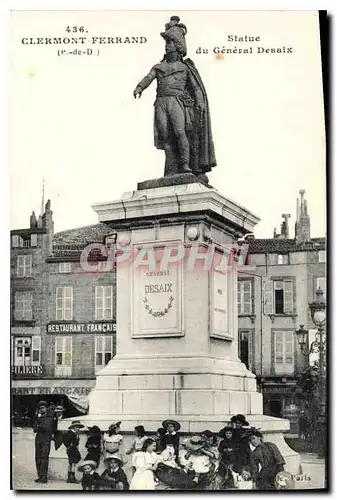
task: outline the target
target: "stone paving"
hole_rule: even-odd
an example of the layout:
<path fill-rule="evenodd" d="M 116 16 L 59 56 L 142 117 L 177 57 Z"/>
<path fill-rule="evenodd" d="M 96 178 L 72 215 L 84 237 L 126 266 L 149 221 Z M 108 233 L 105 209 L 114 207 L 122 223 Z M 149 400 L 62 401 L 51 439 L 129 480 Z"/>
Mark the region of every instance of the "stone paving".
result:
<path fill-rule="evenodd" d="M 13 430 L 12 449 L 13 460 L 12 461 L 12 486 L 14 490 L 81 490 L 81 484 L 70 484 L 66 483 L 67 469 L 67 462 L 64 460 L 64 481 L 60 476 L 51 477 L 47 484 L 38 484 L 34 482 L 36 478 L 34 441 L 35 437 L 32 429 L 21 429 L 17 428 Z M 325 463 L 323 459 L 317 459 L 314 454 L 305 454 L 301 455 L 302 469 L 302 478 L 299 477 L 295 484 L 297 489 L 319 489 L 324 488 Z M 130 445 L 132 440 L 132 436 L 125 436 L 122 448 L 127 449 Z M 128 464 L 124 470 L 130 478 L 130 468 Z M 101 465 L 98 471 L 100 473 L 103 466 Z"/>

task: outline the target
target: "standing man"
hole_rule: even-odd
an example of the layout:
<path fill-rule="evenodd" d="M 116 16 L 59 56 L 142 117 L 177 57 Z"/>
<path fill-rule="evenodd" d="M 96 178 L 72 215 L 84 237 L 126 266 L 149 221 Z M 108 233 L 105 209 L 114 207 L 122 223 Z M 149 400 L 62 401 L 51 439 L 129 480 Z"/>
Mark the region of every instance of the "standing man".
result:
<path fill-rule="evenodd" d="M 263 442 L 262 435 L 258 430 L 251 431 L 250 442 L 256 448 L 252 451 L 251 460 L 253 485 L 253 489 L 264 490 L 262 491 L 274 490 L 276 489 L 275 480 L 276 476 L 279 472 L 284 470 L 285 461 L 279 450 L 275 444 L 270 442 Z"/>
<path fill-rule="evenodd" d="M 43 483 L 48 483 L 48 472 L 49 458 L 51 443 L 54 433 L 57 429 L 57 421 L 48 409 L 48 404 L 44 401 L 40 401 L 38 404 L 36 416 L 33 425 L 33 430 L 36 435 L 35 442 L 35 460 L 38 477 L 34 482 Z"/>

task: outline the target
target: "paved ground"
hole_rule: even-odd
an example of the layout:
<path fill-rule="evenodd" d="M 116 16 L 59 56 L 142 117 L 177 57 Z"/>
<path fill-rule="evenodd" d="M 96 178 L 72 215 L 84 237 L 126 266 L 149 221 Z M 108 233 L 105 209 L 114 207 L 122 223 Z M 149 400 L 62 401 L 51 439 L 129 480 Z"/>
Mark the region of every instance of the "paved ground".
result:
<path fill-rule="evenodd" d="M 32 430 L 14 429 L 13 434 L 13 444 L 12 449 L 13 459 L 12 463 L 13 479 L 13 489 L 18 490 L 81 490 L 81 484 L 68 484 L 62 477 L 64 467 L 64 478 L 66 478 L 67 472 L 67 464 L 66 460 L 61 460 L 61 473 L 57 478 L 57 474 L 50 480 L 48 484 L 37 484 L 34 482 L 36 478 L 36 474 L 34 454 L 34 435 Z M 303 476 L 296 483 L 296 488 L 303 489 L 324 488 L 324 473 L 325 467 L 324 460 L 316 458 L 315 454 L 302 454 L 301 457 Z M 126 449 L 131 445 L 132 436 L 125 436 L 122 448 Z M 128 476 L 130 475 L 130 467 L 127 465 L 125 470 Z"/>

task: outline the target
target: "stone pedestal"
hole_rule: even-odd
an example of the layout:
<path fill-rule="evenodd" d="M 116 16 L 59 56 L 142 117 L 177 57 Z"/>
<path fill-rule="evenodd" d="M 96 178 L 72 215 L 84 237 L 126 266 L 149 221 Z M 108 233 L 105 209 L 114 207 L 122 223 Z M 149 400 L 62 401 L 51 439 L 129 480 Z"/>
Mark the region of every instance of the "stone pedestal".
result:
<path fill-rule="evenodd" d="M 209 429 L 218 431 L 233 414 L 244 413 L 252 425 L 262 428 L 269 438 L 277 443 L 288 462 L 288 470 L 298 472 L 298 456 L 287 447 L 281 434 L 289 428 L 289 421 L 262 416 L 262 395 L 256 391 L 255 377 L 238 358 L 237 297 L 237 280 L 236 265 L 232 250 L 237 247 L 236 239 L 252 231 L 259 219 L 247 210 L 226 198 L 217 191 L 199 182 L 181 185 L 160 187 L 125 193 L 119 201 L 93 205 L 100 221 L 111 225 L 112 231 L 117 233 L 120 261 L 117 265 L 117 355 L 97 376 L 96 385 L 89 396 L 89 415 L 81 420 L 89 425 L 96 424 L 105 429 L 113 419 L 123 421 L 122 430 L 129 431 L 140 423 L 153 432 L 168 417 L 179 420 L 182 432 L 191 433 Z"/>

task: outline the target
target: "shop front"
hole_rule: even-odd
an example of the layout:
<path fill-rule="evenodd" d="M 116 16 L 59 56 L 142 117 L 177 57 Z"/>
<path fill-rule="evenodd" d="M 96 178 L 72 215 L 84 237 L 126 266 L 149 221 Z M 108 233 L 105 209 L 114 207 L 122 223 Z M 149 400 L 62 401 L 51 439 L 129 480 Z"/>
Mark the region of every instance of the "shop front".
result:
<path fill-rule="evenodd" d="M 298 417 L 300 409 L 298 398 L 295 392 L 295 386 L 296 382 L 292 379 L 282 379 L 271 380 L 265 379 L 261 381 L 261 388 L 263 396 L 263 400 L 264 414 L 275 417 L 288 419 L 290 422 L 290 427 L 289 434 L 298 434 Z"/>
<path fill-rule="evenodd" d="M 33 418 L 35 414 L 38 401 L 42 399 L 50 405 L 60 405 L 64 407 L 64 418 L 69 418 L 82 415 L 86 413 L 88 409 L 88 394 L 95 384 L 95 379 L 84 379 L 80 380 L 64 379 L 53 380 L 43 379 L 44 380 L 12 380 L 12 407 L 13 425 L 18 426 L 31 426 Z"/>

